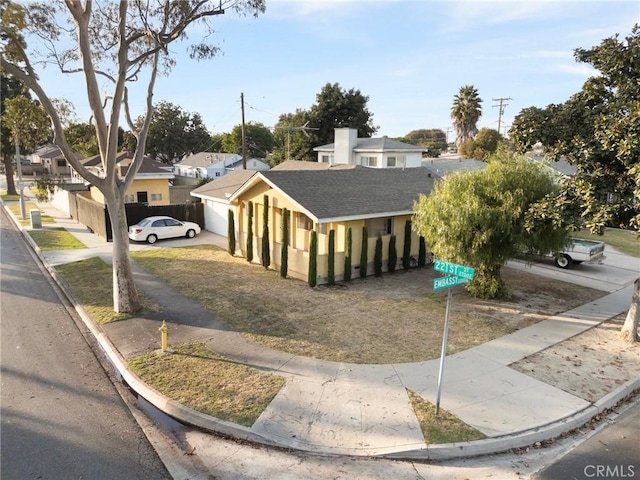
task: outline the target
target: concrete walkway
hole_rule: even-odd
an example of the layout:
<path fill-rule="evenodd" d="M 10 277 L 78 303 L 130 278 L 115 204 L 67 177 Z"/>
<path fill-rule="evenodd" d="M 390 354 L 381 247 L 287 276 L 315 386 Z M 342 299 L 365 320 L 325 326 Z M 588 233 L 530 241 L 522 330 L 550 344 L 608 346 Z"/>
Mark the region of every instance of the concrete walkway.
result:
<path fill-rule="evenodd" d="M 232 331 L 206 311 L 137 266 L 134 274 L 139 289 L 163 307 L 162 317 L 169 325 L 172 343 L 196 339 L 203 341 L 210 349 L 235 361 L 285 376 L 288 381 L 254 425 L 249 429 L 220 422 L 171 403 L 141 384 L 139 393 L 160 407 L 170 405 L 172 414 L 195 424 L 265 443 L 320 453 L 355 455 L 383 455 L 407 458 L 438 458 L 486 453 L 524 445 L 552 437 L 577 426 L 640 386 L 640 379 L 628 383 L 600 402 L 593 404 L 514 370 L 509 364 L 580 333 L 627 310 L 633 293 L 630 283 L 597 300 L 492 341 L 446 358 L 441 407 L 487 435 L 488 440 L 455 445 L 427 445 L 407 396 L 407 388 L 435 403 L 438 380 L 439 359 L 407 364 L 369 365 L 337 363 L 296 356 L 260 346 Z M 115 350 L 112 355 L 121 357 L 158 348 L 158 329 L 161 319 L 152 315 L 100 326 Z M 110 261 L 112 246 L 47 204 L 40 204 L 41 209 L 87 245 L 86 249 L 38 253 L 48 265 L 56 265 L 94 256 Z M 226 249 L 226 239 L 204 231 L 194 239 L 165 241 L 158 245 L 131 244 L 132 250 L 159 248 L 197 243 L 216 244 Z"/>

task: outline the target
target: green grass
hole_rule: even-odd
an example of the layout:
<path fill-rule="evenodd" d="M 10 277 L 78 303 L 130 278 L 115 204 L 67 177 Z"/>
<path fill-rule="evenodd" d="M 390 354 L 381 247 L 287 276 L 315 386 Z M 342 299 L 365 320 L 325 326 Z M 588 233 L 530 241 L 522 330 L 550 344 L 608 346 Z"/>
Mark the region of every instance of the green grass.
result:
<path fill-rule="evenodd" d="M 84 260 L 56 266 L 56 270 L 69 287 L 81 305 L 96 323 L 101 324 L 130 318 L 136 314 L 115 313 L 113 309 L 112 268 L 97 256 Z M 145 296 L 140 296 L 144 311 L 159 311 L 160 307 Z"/>
<path fill-rule="evenodd" d="M 184 405 L 208 415 L 249 427 L 255 422 L 286 382 L 285 378 L 226 360 L 210 351 L 200 342 L 194 341 L 176 346 L 173 353 L 164 355 L 152 352 L 128 360 L 129 366 L 144 382 L 156 390 Z"/>
<path fill-rule="evenodd" d="M 49 229 L 31 230 L 29 235 L 42 251 L 55 250 L 80 249 L 88 247 L 63 228 L 47 228 Z"/>
<path fill-rule="evenodd" d="M 12 213 L 18 220 L 23 226 L 30 225 L 30 217 L 29 213 L 31 209 L 39 210 L 37 206 L 34 203 L 26 201 L 25 204 L 25 219 L 22 219 L 21 211 L 19 202 L 15 204 L 10 204 L 7 206 Z M 42 224 L 51 224 L 55 223 L 54 219 L 41 211 L 41 220 Z"/>
<path fill-rule="evenodd" d="M 19 195 L 10 195 L 5 191 L 0 191 L 0 197 L 4 202 L 8 202 L 19 201 L 20 198 Z"/>
<path fill-rule="evenodd" d="M 412 391 L 407 390 L 408 395 L 413 408 L 422 430 L 425 440 L 429 444 L 454 443 L 471 441 L 485 439 L 486 435 L 463 422 L 455 416 L 448 412 L 440 408 L 437 416 L 435 405 L 425 400 L 419 395 Z"/>
<path fill-rule="evenodd" d="M 626 254 L 636 257 L 640 257 L 640 237 L 635 231 L 610 228 L 607 228 L 602 235 L 593 234 L 586 230 L 579 231 L 572 234 L 572 237 L 589 240 L 601 241 Z"/>

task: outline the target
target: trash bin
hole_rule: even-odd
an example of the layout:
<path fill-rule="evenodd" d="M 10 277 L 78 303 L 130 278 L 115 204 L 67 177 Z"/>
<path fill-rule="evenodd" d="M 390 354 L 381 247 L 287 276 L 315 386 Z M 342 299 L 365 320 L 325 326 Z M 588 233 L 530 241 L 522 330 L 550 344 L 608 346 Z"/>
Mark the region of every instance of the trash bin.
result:
<path fill-rule="evenodd" d="M 30 220 L 32 229 L 38 229 L 42 228 L 41 214 L 40 210 L 36 209 L 31 209 L 29 212 Z"/>

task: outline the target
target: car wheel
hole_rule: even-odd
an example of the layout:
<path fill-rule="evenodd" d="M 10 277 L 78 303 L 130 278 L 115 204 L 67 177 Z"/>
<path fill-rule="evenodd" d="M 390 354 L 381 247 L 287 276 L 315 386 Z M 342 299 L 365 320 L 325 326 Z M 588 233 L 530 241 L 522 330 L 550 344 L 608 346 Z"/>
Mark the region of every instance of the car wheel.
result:
<path fill-rule="evenodd" d="M 155 234 L 152 234 L 147 237 L 147 241 L 149 244 L 153 244 L 156 243 L 158 238 L 157 237 Z"/>
<path fill-rule="evenodd" d="M 556 257 L 555 259 L 555 263 L 557 267 L 565 269 L 569 268 L 573 262 L 570 256 L 566 254 L 562 254 L 562 255 Z"/>
<path fill-rule="evenodd" d="M 191 229 L 189 229 L 186 234 L 186 237 L 191 238 L 195 237 L 196 233 L 195 230 Z"/>

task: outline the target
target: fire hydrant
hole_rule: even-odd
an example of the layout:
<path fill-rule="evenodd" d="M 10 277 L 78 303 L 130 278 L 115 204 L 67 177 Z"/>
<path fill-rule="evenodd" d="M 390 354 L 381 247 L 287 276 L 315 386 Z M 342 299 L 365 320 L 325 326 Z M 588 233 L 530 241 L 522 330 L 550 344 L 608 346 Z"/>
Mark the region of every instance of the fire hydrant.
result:
<path fill-rule="evenodd" d="M 161 333 L 161 349 L 162 353 L 166 353 L 168 348 L 168 327 L 166 326 L 166 322 L 163 320 L 162 326 L 158 328 Z"/>

